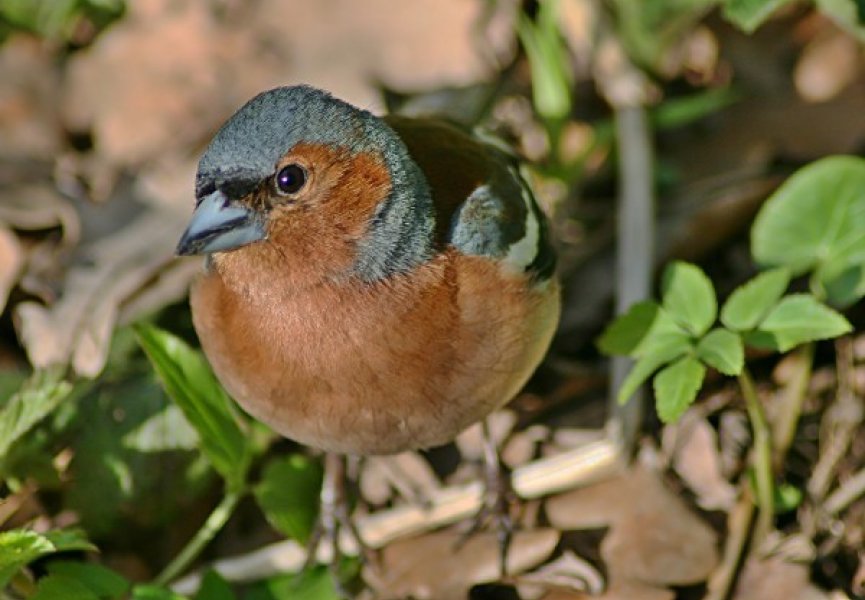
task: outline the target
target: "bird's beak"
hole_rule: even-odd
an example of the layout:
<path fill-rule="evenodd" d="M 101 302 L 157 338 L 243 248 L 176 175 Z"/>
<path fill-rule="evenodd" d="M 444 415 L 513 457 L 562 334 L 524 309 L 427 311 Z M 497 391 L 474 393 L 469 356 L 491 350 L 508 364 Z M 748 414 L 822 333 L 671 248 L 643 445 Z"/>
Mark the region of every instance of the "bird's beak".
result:
<path fill-rule="evenodd" d="M 176 251 L 179 256 L 204 254 L 235 249 L 266 238 L 266 231 L 263 217 L 250 208 L 231 203 L 222 191 L 215 191 L 202 199 L 196 208 L 186 230 L 179 241 Z"/>

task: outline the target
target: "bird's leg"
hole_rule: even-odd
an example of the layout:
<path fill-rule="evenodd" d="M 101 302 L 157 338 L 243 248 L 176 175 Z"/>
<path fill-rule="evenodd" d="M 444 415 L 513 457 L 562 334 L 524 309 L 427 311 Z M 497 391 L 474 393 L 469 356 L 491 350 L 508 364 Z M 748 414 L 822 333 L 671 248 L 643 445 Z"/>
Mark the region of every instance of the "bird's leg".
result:
<path fill-rule="evenodd" d="M 481 507 L 473 519 L 471 527 L 461 539 L 459 545 L 465 542 L 468 537 L 490 524 L 497 536 L 499 547 L 499 568 L 501 576 L 506 575 L 506 566 L 507 554 L 514 527 L 510 513 L 511 503 L 517 499 L 510 485 L 510 475 L 501 463 L 497 447 L 489 428 L 488 422 L 485 418 L 481 423 L 483 446 L 483 479 L 484 487 Z"/>
<path fill-rule="evenodd" d="M 343 556 L 339 541 L 341 530 L 346 529 L 356 542 L 360 556 L 365 560 L 369 561 L 373 551 L 365 545 L 351 517 L 351 512 L 346 489 L 346 456 L 327 452 L 324 457 L 324 473 L 320 495 L 319 514 L 307 550 L 306 568 L 311 567 L 316 563 L 319 545 L 323 542 L 329 545 L 332 551 L 329 566 L 335 582 L 340 585 L 339 567 Z"/>

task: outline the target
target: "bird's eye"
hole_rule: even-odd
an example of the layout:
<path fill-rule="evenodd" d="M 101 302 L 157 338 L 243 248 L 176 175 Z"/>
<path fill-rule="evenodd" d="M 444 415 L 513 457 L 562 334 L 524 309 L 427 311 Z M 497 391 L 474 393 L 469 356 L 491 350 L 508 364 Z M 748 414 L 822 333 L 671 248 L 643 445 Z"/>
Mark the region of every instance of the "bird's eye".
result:
<path fill-rule="evenodd" d="M 277 192 L 283 195 L 293 194 L 299 191 L 304 185 L 307 179 L 306 172 L 300 165 L 294 164 L 289 164 L 281 169 L 277 174 L 275 180 Z"/>

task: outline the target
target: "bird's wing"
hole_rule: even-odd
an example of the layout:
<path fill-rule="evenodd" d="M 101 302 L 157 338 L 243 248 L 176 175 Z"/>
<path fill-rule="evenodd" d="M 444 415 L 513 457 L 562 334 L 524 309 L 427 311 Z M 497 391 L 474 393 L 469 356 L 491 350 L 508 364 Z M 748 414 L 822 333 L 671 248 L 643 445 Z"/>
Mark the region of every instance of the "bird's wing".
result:
<path fill-rule="evenodd" d="M 485 256 L 501 260 L 542 280 L 550 277 L 554 273 L 556 259 L 545 217 L 520 173 L 516 160 L 501 150 L 479 140 L 450 123 L 431 119 L 411 119 L 390 115 L 384 119 L 398 133 L 423 172 L 431 189 L 436 211 L 436 232 L 439 243 L 453 246 L 465 254 Z"/>

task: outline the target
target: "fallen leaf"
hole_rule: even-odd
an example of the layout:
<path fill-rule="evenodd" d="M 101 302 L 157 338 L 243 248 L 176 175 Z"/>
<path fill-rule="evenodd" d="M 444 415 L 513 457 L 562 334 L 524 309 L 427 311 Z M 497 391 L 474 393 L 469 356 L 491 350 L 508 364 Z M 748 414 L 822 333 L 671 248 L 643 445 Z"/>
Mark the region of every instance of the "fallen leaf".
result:
<path fill-rule="evenodd" d="M 0 313 L 2 313 L 7 301 L 10 290 L 16 282 L 23 266 L 23 253 L 17 238 L 12 232 L 0 223 Z"/>
<path fill-rule="evenodd" d="M 569 590 L 577 592 L 584 592 L 593 596 L 601 594 L 604 589 L 604 577 L 594 566 L 571 551 L 567 549 L 560 557 L 531 572 L 520 576 L 518 588 L 522 600 L 530 600 L 542 597 L 545 590 L 551 587 L 560 590 Z"/>
<path fill-rule="evenodd" d="M 235 109 L 258 91 L 279 81 L 281 63 L 269 53 L 263 52 L 256 42 L 257 30 L 249 27 L 238 28 L 234 22 L 220 20 L 209 4 L 187 0 L 154 0 L 144 3 L 129 3 L 125 17 L 99 36 L 91 46 L 73 56 L 68 67 L 63 106 L 65 123 L 72 131 L 92 131 L 95 150 L 112 164 L 119 166 L 137 166 L 147 161 L 184 152 L 207 137 Z M 171 60 L 165 60 L 165 49 L 170 49 Z"/>
<path fill-rule="evenodd" d="M 652 586 L 638 582 L 612 580 L 607 588 L 602 594 L 592 595 L 586 593 L 561 590 L 552 591 L 543 597 L 542 600 L 674 600 L 675 595 L 673 591 Z"/>
<path fill-rule="evenodd" d="M 127 223 L 115 223 L 116 229 L 112 234 L 81 246 L 66 276 L 61 297 L 53 304 L 45 306 L 35 302 L 22 302 L 15 307 L 14 315 L 19 337 L 33 366 L 39 368 L 68 363 L 80 376 L 95 377 L 105 365 L 111 334 L 116 323 L 121 303 L 132 296 L 155 277 L 173 258 L 174 247 L 184 227 L 182 216 L 168 210 L 147 208 Z"/>
<path fill-rule="evenodd" d="M 718 561 L 716 534 L 689 510 L 683 501 L 665 486 L 658 475 L 648 469 L 637 467 L 616 478 L 550 498 L 547 502 L 546 511 L 551 524 L 561 530 L 609 527 L 609 531 L 601 543 L 601 554 L 611 578 L 654 584 L 660 586 L 693 584 L 705 579 Z"/>
<path fill-rule="evenodd" d="M 663 446 L 672 459 L 673 468 L 695 495 L 699 506 L 706 510 L 728 510 L 735 501 L 737 493 L 735 488 L 723 475 L 721 469 L 721 459 L 715 430 L 697 410 L 690 410 L 677 423 L 664 428 L 663 437 Z"/>
<path fill-rule="evenodd" d="M 830 25 L 828 30 L 819 33 L 803 50 L 793 71 L 793 77 L 796 89 L 802 98 L 810 102 L 823 102 L 833 98 L 858 77 L 862 67 L 859 44 L 856 39 Z"/>
<path fill-rule="evenodd" d="M 372 584 L 383 598 L 400 598 L 411 597 L 419 600 L 445 598 L 465 598 L 472 585 L 498 580 L 499 574 L 499 549 L 497 537 L 494 533 L 482 533 L 472 536 L 460 547 L 461 534 L 453 530 L 446 530 L 395 542 L 382 551 L 381 569 L 376 573 L 366 568 L 364 578 Z M 559 540 L 559 533 L 551 528 L 531 531 L 519 531 L 515 533 L 508 551 L 507 571 L 514 576 L 544 561 L 552 552 Z"/>
<path fill-rule="evenodd" d="M 779 557 L 770 557 L 762 560 L 752 558 L 746 562 L 732 598 L 734 600 L 826 600 L 829 596 L 810 582 L 810 572 L 808 564 L 799 564 L 788 562 Z"/>
<path fill-rule="evenodd" d="M 431 498 L 441 485 L 429 463 L 418 452 L 405 452 L 396 455 L 374 456 L 366 457 L 362 465 L 362 471 L 359 481 L 362 495 L 369 502 L 380 505 L 391 499 L 393 490 L 397 491 L 401 498 L 411 503 L 423 503 Z"/>
<path fill-rule="evenodd" d="M 57 103 L 59 83 L 55 57 L 50 50 L 49 45 L 31 36 L 20 34 L 4 40 L 0 52 L 0 80 L 3 84 L 0 88 L 0 156 L 52 159 L 62 146 Z"/>

